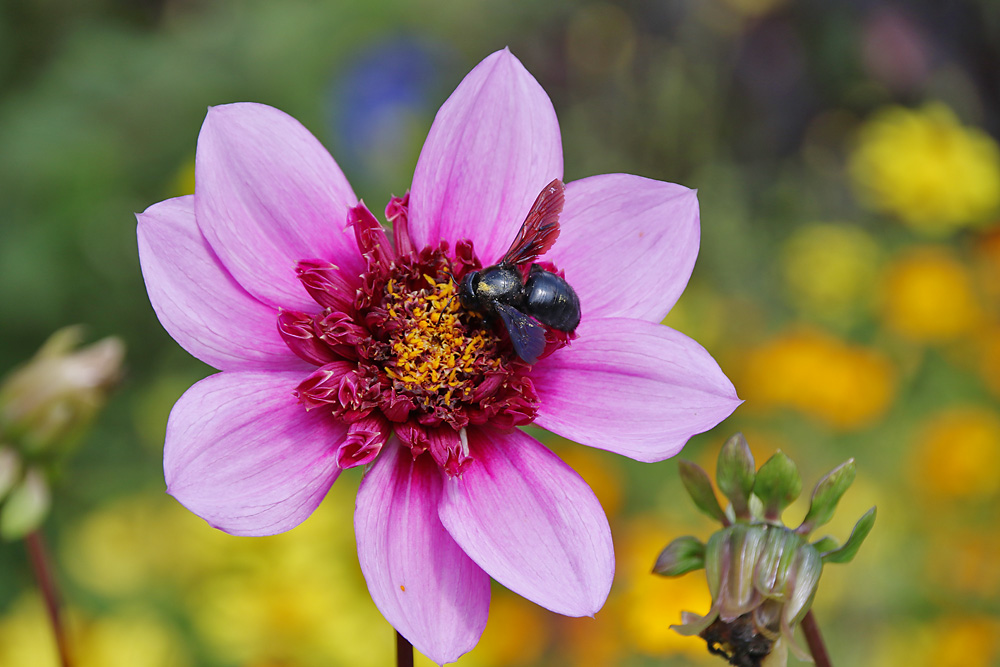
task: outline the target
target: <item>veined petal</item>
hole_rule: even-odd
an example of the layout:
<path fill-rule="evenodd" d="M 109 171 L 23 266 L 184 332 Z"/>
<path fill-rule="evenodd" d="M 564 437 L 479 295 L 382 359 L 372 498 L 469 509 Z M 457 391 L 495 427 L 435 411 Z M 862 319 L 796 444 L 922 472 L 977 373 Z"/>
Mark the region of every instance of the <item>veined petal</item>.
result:
<path fill-rule="evenodd" d="M 474 647 L 486 626 L 490 594 L 489 576 L 467 556 L 444 529 L 437 515 L 443 477 L 430 456 L 414 457 L 392 437 L 363 479 L 356 500 L 355 527 L 360 565 L 373 600 L 384 617 L 423 654 L 440 664 L 454 661 Z"/>
<path fill-rule="evenodd" d="M 196 213 L 199 226 L 220 260 L 241 285 L 266 304 L 295 310 L 316 311 L 316 306 L 297 278 L 295 268 L 298 260 L 320 258 L 360 274 L 363 264 L 351 231 L 345 230 L 348 210 L 358 202 L 338 165 L 317 139 L 294 118 L 267 105 L 243 103 L 210 107 L 199 136 L 196 159 Z"/>
<path fill-rule="evenodd" d="M 607 174 L 567 183 L 565 195 L 566 203 L 561 218 L 561 236 L 546 258 L 561 268 L 580 298 L 583 318 L 626 317 L 661 322 L 683 291 L 690 277 L 698 252 L 700 234 L 697 196 L 695 191 L 679 185 L 623 174 Z"/>
<path fill-rule="evenodd" d="M 335 451 L 346 436 L 346 426 L 320 411 L 306 412 L 291 393 L 302 376 L 297 372 L 226 372 L 207 377 L 190 388 L 176 403 L 168 420 L 163 464 L 169 494 L 215 527 L 236 535 L 268 535 L 290 530 L 308 517 L 321 501 L 339 474 Z"/>
<path fill-rule="evenodd" d="M 190 354 L 220 370 L 284 369 L 307 368 L 306 364 L 296 357 L 282 340 L 277 329 L 277 310 L 260 302 L 244 290 L 223 267 L 202 235 L 195 221 L 193 197 L 187 196 L 167 200 L 154 205 L 138 216 L 137 236 L 140 262 L 150 301 L 163 327 Z"/>
<path fill-rule="evenodd" d="M 659 461 L 676 454 L 691 436 L 710 429 L 729 416 L 741 402 L 733 386 L 710 355 L 695 341 L 665 326 L 633 319 L 601 319 L 582 322 L 578 330 L 579 336 L 571 345 L 540 361 L 534 369 L 532 380 L 541 402 L 535 424 L 582 444 L 611 451 L 645 462 Z"/>
<path fill-rule="evenodd" d="M 571 616 L 593 615 L 603 606 L 611 587 L 614 571 L 614 553 L 609 525 L 599 501 L 583 479 L 543 445 L 519 430 L 505 433 L 487 428 L 469 428 L 470 459 L 461 476 L 445 480 L 439 514 L 446 529 L 467 554 L 492 577 L 511 590 L 555 612 Z"/>
<path fill-rule="evenodd" d="M 488 265 L 497 261 L 508 248 L 535 199 L 548 182 L 563 175 L 562 153 L 558 122 L 549 98 L 538 83 L 509 51 L 505 49 L 489 56 L 468 74 L 438 112 L 418 160 L 410 193 L 409 210 L 409 230 L 416 246 L 433 245 L 443 238 L 452 244 L 460 238 L 473 239 L 478 256 Z"/>

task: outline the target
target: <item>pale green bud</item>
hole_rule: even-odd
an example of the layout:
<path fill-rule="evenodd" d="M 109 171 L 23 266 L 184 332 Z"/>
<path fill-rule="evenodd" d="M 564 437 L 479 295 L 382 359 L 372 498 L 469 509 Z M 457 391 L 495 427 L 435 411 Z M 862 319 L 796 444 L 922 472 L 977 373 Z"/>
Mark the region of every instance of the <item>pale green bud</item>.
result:
<path fill-rule="evenodd" d="M 664 576 L 677 576 L 704 567 L 706 546 L 699 540 L 691 536 L 683 536 L 675 539 L 662 551 L 653 568 L 654 573 Z"/>
<path fill-rule="evenodd" d="M 736 519 L 750 519 L 750 496 L 754 488 L 755 478 L 754 460 L 746 439 L 741 433 L 737 433 L 724 444 L 719 456 L 716 473 L 716 480 L 719 488 L 731 502 Z"/>
<path fill-rule="evenodd" d="M 56 332 L 29 362 L 9 374 L 0 385 L 0 437 L 29 457 L 50 455 L 64 449 L 76 439 L 104 403 L 108 392 L 120 378 L 125 346 L 119 338 L 109 337 L 87 346 L 77 348 L 82 338 L 81 327 L 69 327 Z"/>
<path fill-rule="evenodd" d="M 778 521 L 784 509 L 800 495 L 802 484 L 797 468 L 792 460 L 784 452 L 779 451 L 759 468 L 755 481 L 753 491 L 763 504 L 764 510 L 764 518 L 769 521 Z"/>
<path fill-rule="evenodd" d="M 745 439 L 739 433 L 725 442 L 719 457 L 715 482 L 731 503 L 723 512 L 706 473 L 693 463 L 681 462 L 680 471 L 684 485 L 700 510 L 724 524 L 704 545 L 695 537 L 687 536 L 673 540 L 661 554 L 653 572 L 665 576 L 677 576 L 703 566 L 713 605 L 705 616 L 683 611 L 681 625 L 670 626 L 685 636 L 697 635 L 706 640 L 710 652 L 727 658 L 731 664 L 784 667 L 789 649 L 804 661 L 810 656 L 793 641 L 793 632 L 810 609 L 825 562 L 842 563 L 851 560 L 874 524 L 875 507 L 860 518 L 848 540 L 841 547 L 829 536 L 810 544 L 806 536 L 812 529 L 829 521 L 840 499 L 855 478 L 855 465 L 851 459 L 822 478 L 813 491 L 811 506 L 803 523 L 794 530 L 781 524 L 781 513 L 801 492 L 802 484 L 795 462 L 779 451 L 755 472 L 753 456 Z"/>
<path fill-rule="evenodd" d="M 19 539 L 39 527 L 47 515 L 51 505 L 51 492 L 45 475 L 39 468 L 30 468 L 11 490 L 4 503 L 0 507 L 0 536 L 7 540 Z"/>

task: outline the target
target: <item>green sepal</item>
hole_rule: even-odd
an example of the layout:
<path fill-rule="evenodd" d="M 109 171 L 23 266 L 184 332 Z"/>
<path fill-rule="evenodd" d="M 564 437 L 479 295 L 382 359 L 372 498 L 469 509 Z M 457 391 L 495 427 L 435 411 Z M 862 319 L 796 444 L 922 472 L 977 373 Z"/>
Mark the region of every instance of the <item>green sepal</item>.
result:
<path fill-rule="evenodd" d="M 723 551 L 723 556 L 729 558 L 728 567 L 723 570 L 728 585 L 724 586 L 720 598 L 720 615 L 724 618 L 734 618 L 752 610 L 755 593 L 754 574 L 761 553 L 764 547 L 768 531 L 765 526 L 740 523 L 728 528 L 728 551 Z"/>
<path fill-rule="evenodd" d="M 870 532 L 875 522 L 877 508 L 873 506 L 856 523 L 848 540 L 839 548 L 821 554 L 824 563 L 846 563 L 851 561 Z"/>
<path fill-rule="evenodd" d="M 772 522 L 779 519 L 783 510 L 795 500 L 801 492 L 802 486 L 801 478 L 794 462 L 780 450 L 764 463 L 757 472 L 753 490 L 754 495 L 760 498 L 764 506 L 764 518 Z"/>
<path fill-rule="evenodd" d="M 680 477 L 685 488 L 699 510 L 724 525 L 728 524 L 725 514 L 718 502 L 709 477 L 705 470 L 693 462 L 680 459 L 678 462 Z"/>
<path fill-rule="evenodd" d="M 823 563 L 820 555 L 810 544 L 803 542 L 795 552 L 794 562 L 790 566 L 790 570 L 794 572 L 795 580 L 791 590 L 791 595 L 786 601 L 782 614 L 784 622 L 791 626 L 798 624 L 809 610 L 813 599 L 822 573 Z"/>
<path fill-rule="evenodd" d="M 699 540 L 692 536 L 683 536 L 673 540 L 660 554 L 652 570 L 655 574 L 668 577 L 676 577 L 704 567 L 705 559 L 705 545 Z"/>
<path fill-rule="evenodd" d="M 797 530 L 801 534 L 807 534 L 819 526 L 826 524 L 832 517 L 838 503 L 840 499 L 853 482 L 856 474 L 856 466 L 853 458 L 834 469 L 818 482 L 813 492 L 810 507 L 804 520 Z"/>
<path fill-rule="evenodd" d="M 746 440 L 742 433 L 737 433 L 724 444 L 720 453 L 717 466 L 716 479 L 719 488 L 731 502 L 735 517 L 739 519 L 750 519 L 749 499 L 754 487 L 755 477 L 754 459 Z"/>
<path fill-rule="evenodd" d="M 778 597 L 785 593 L 789 576 L 793 574 L 790 569 L 791 564 L 797 552 L 804 544 L 803 538 L 785 527 L 772 525 L 767 527 L 767 534 L 765 542 L 754 572 L 754 584 L 759 593 L 767 597 Z"/>
<path fill-rule="evenodd" d="M 819 553 L 824 554 L 839 548 L 839 542 L 833 537 L 828 535 L 816 541 L 811 543 L 812 545 Z"/>
<path fill-rule="evenodd" d="M 11 491 L 0 509 L 0 537 L 9 540 L 19 539 L 39 527 L 47 515 L 51 505 L 51 496 L 47 480 L 40 470 L 32 467 Z"/>
<path fill-rule="evenodd" d="M 730 526 L 712 534 L 706 543 L 705 558 L 705 564 L 706 578 L 712 600 L 717 600 L 723 583 L 723 576 L 728 570 L 730 560 L 727 555 L 729 536 L 736 526 Z M 723 562 L 725 556 L 727 562 Z"/>

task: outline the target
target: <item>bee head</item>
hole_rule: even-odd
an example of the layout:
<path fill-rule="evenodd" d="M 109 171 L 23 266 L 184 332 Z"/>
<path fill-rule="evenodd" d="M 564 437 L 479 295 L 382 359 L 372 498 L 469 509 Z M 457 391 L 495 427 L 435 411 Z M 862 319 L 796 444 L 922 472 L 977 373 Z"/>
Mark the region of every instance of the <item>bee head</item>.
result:
<path fill-rule="evenodd" d="M 464 308 L 470 309 L 474 309 L 478 306 L 478 301 L 476 297 L 476 292 L 478 288 L 481 276 L 479 271 L 473 271 L 465 275 L 462 280 L 459 289 L 459 296 L 460 302 Z"/>

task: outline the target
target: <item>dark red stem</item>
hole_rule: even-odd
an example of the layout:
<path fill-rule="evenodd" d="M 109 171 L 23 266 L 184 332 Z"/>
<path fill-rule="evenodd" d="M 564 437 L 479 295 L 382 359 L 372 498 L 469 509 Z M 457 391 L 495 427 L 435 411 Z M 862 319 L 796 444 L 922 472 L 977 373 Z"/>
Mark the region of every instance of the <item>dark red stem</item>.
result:
<path fill-rule="evenodd" d="M 807 644 L 814 661 L 815 667 L 832 667 L 830 659 L 814 616 L 811 609 L 803 619 L 800 625 L 806 638 Z"/>
<path fill-rule="evenodd" d="M 50 563 L 44 539 L 39 531 L 35 530 L 29 533 L 25 538 L 25 544 L 36 579 L 44 600 L 47 612 L 57 645 L 62 667 L 72 667 L 67 637 L 60 613 L 60 602 L 58 590 Z"/>
<path fill-rule="evenodd" d="M 397 631 L 396 636 L 397 667 L 413 667 L 414 663 L 413 648 L 409 641 L 405 638 Z"/>

